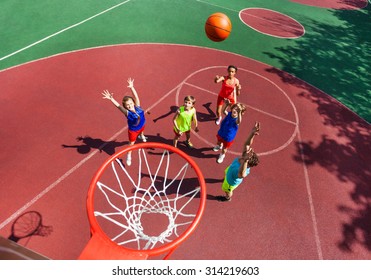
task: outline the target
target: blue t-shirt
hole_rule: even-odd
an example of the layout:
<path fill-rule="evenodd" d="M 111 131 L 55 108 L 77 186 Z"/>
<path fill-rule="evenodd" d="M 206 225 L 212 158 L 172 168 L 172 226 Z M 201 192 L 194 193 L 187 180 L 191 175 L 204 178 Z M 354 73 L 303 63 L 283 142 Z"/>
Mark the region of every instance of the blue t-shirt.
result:
<path fill-rule="evenodd" d="M 243 178 L 239 178 L 238 175 L 240 166 L 239 159 L 240 158 L 235 158 L 229 167 L 227 172 L 226 175 L 226 179 L 229 185 L 234 186 L 238 186 L 243 180 Z M 245 172 L 246 177 L 250 172 L 250 168 L 248 167 Z"/>
<path fill-rule="evenodd" d="M 236 136 L 238 129 L 238 124 L 236 123 L 237 119 L 232 117 L 232 113 L 230 111 L 226 117 L 225 117 L 221 123 L 220 130 L 219 128 L 218 135 L 227 142 L 229 142 L 233 141 Z"/>
<path fill-rule="evenodd" d="M 127 114 L 128 124 L 129 130 L 133 131 L 137 131 L 141 129 L 144 126 L 145 122 L 145 116 L 144 111 L 141 107 L 137 106 L 135 106 L 135 109 L 136 113 L 132 112 L 128 110 L 128 116 Z M 140 118 L 139 124 L 138 121 L 138 115 Z"/>

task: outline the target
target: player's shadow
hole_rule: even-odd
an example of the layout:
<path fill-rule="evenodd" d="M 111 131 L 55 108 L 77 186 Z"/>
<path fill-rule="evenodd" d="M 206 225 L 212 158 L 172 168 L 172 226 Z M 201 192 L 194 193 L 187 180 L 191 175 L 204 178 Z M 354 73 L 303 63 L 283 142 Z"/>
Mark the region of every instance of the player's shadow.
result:
<path fill-rule="evenodd" d="M 190 156 L 198 158 L 217 158 L 219 154 L 216 154 L 216 153 L 212 151 L 213 147 L 206 147 L 196 148 L 198 147 L 189 148 L 185 143 L 185 141 L 179 141 L 177 147 L 179 149 L 184 152 Z M 162 137 L 160 133 L 154 136 L 148 135 L 147 136 L 149 141 L 154 142 L 165 143 L 163 144 L 173 145 L 173 139 L 169 139 Z M 154 151 L 150 153 L 154 154 Z M 163 153 L 159 153 L 160 156 Z"/>
<path fill-rule="evenodd" d="M 152 122 L 156 122 L 155 123 L 159 120 L 166 118 L 171 115 L 174 115 L 176 112 L 178 108 L 177 106 L 170 106 L 169 111 L 162 115 L 152 120 L 154 121 Z"/>
<path fill-rule="evenodd" d="M 207 113 L 202 112 L 204 111 L 198 110 L 197 111 L 197 118 L 199 122 L 204 122 L 215 121 L 216 117 L 216 115 L 212 109 L 210 108 L 211 102 L 206 103 L 201 105 L 207 110 Z"/>
<path fill-rule="evenodd" d="M 208 111 L 205 114 L 203 111 L 199 110 L 196 109 L 197 113 L 197 118 L 199 122 L 215 121 L 216 116 L 213 110 L 210 108 L 211 102 L 209 102 L 201 105 Z M 162 119 L 164 119 L 170 116 L 175 114 L 179 107 L 177 106 L 170 106 L 169 111 L 162 115 L 157 117 L 158 118 L 153 119 L 153 122 L 157 123 L 156 122 Z"/>
<path fill-rule="evenodd" d="M 62 148 L 75 148 L 79 154 L 85 154 L 89 153 L 92 149 L 98 149 L 101 153 L 102 151 L 110 155 L 116 154 L 115 153 L 115 148 L 123 146 L 129 143 L 130 142 L 126 141 L 118 142 L 114 140 L 112 141 L 105 141 L 101 139 L 97 138 L 93 138 L 89 136 L 85 136 L 85 137 L 80 136 L 76 138 L 77 142 L 81 142 L 81 144 L 77 145 L 71 145 L 61 144 Z"/>

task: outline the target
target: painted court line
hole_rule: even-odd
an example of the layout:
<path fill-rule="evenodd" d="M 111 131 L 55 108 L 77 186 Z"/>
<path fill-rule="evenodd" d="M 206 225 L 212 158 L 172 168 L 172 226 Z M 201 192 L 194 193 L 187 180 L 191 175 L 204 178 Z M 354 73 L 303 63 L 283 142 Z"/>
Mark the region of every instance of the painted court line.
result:
<path fill-rule="evenodd" d="M 103 144 L 96 150 L 91 153 L 83 159 L 73 167 L 65 173 L 54 182 L 47 187 L 37 195 L 31 200 L 25 204 L 15 212 L 8 218 L 0 224 L 0 230 L 16 218 L 27 209 L 35 203 L 50 191 L 53 189 L 60 183 L 77 170 L 91 158 L 95 155 L 101 150 L 111 141 L 115 139 L 127 129 L 127 126 L 125 126 L 111 137 L 108 142 Z M 156 106 L 164 99 L 180 86 L 179 83 L 177 86 L 164 95 L 156 102 L 150 107 L 147 110 L 154 108 Z"/>
<path fill-rule="evenodd" d="M 295 122 L 278 116 L 267 112 L 259 109 L 255 107 L 245 104 L 246 106 L 247 107 L 251 109 L 261 113 L 267 115 L 271 117 L 282 121 L 293 125 L 297 125 L 296 124 Z M 189 86 L 197 89 L 214 95 L 217 96 L 217 94 L 216 93 L 211 91 L 204 88 L 202 88 L 196 85 L 185 82 L 184 85 L 188 85 Z"/>
<path fill-rule="evenodd" d="M 0 57 L 0 61 L 1 61 L 14 55 L 28 49 L 45 41 L 68 30 L 76 27 L 99 16 L 112 10 L 132 0 L 127 0 L 103 11 L 99 13 L 77 23 L 59 31 L 40 40 L 29 45 L 23 48 L 16 51 L 1 58 Z"/>
<path fill-rule="evenodd" d="M 305 162 L 305 159 L 303 151 L 301 134 L 299 128 L 297 133 L 299 142 L 299 149 L 304 171 L 305 182 L 310 210 L 312 221 L 313 228 L 317 251 L 318 257 L 321 260 L 323 260 L 323 254 L 322 252 L 320 238 L 319 239 L 318 225 L 315 212 L 312 194 L 311 190 L 311 186 L 308 171 L 307 166 Z"/>

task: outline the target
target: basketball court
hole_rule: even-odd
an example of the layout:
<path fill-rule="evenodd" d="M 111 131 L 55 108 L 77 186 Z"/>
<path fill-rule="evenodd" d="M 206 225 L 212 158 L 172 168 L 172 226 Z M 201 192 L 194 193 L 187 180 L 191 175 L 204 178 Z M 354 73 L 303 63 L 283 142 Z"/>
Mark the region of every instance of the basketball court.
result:
<path fill-rule="evenodd" d="M 127 42 L 60 53 L 4 69 L 0 73 L 0 82 L 2 86 L 0 118 L 3 124 L 1 143 L 2 148 L 0 235 L 49 259 L 62 260 L 77 260 L 91 237 L 86 205 L 86 199 L 90 182 L 98 170 L 108 158 L 126 147 L 128 143 L 126 118 L 100 94 L 106 89 L 114 93 L 114 97 L 120 101 L 127 91 L 126 80 L 131 77 L 141 100 L 141 105 L 147 112 L 145 133 L 149 142 L 172 145 L 173 136 L 172 119 L 177 107 L 181 106 L 185 95 L 194 95 L 200 132 L 192 134 L 191 139 L 195 147 L 191 150 L 182 143 L 186 138 L 181 138 L 178 148 L 192 159 L 200 169 L 206 183 L 205 208 L 199 223 L 192 233 L 170 256 L 175 260 L 234 260 L 257 259 L 298 260 L 346 259 L 367 260 L 371 258 L 371 229 L 369 219 L 370 144 L 369 124 L 334 98 L 309 83 L 271 65 L 231 51 L 179 43 Z M 222 164 L 215 162 L 219 154 L 211 149 L 216 144 L 215 105 L 220 86 L 213 81 L 215 75 L 227 75 L 227 65 L 238 65 L 237 76 L 242 85 L 239 101 L 247 105 L 236 139 Z M 216 197 L 223 194 L 221 187 L 225 168 L 241 153 L 243 144 L 255 121 L 261 122 L 261 130 L 253 145 L 260 158 L 260 163 L 236 190 L 232 202 L 219 202 Z M 260 37 L 270 33 L 277 38 L 295 39 L 306 36 L 304 25 L 267 8 L 258 11 L 251 9 L 241 9 L 239 17 L 243 23 L 255 30 L 261 30 Z M 17 218 L 31 212 L 22 222 L 31 228 L 28 235 L 17 235 Z M 137 162 L 139 158 L 135 156 L 129 170 L 148 180 L 153 175 L 139 171 Z M 183 166 L 180 159 L 175 159 L 169 167 L 169 173 L 175 178 Z M 151 229 L 158 233 L 163 222 L 158 218 L 148 219 Z M 158 166 L 161 154 L 152 153 L 148 160 L 149 165 Z M 287 22 L 281 29 L 273 30 L 274 20 Z M 273 16 L 270 21 L 250 22 L 252 18 Z M 197 174 L 183 180 L 183 185 L 193 184 Z M 194 202 L 201 201 L 202 193 L 193 197 Z M 126 192 L 135 192 L 131 185 Z"/>

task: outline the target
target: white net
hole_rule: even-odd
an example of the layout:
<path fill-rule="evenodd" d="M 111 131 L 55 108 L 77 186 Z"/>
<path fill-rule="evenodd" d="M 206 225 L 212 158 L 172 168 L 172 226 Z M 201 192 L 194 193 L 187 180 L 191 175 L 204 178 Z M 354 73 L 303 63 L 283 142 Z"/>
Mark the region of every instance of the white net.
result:
<path fill-rule="evenodd" d="M 101 195 L 95 199 L 95 209 L 94 213 L 97 218 L 102 229 L 113 241 L 122 246 L 139 250 L 147 250 L 171 242 L 182 234 L 194 220 L 199 206 L 198 195 L 200 191 L 200 184 L 199 179 L 194 170 L 187 160 L 175 153 L 172 153 L 165 149 L 154 148 L 142 149 L 132 152 L 138 155 L 133 157 L 133 166 L 127 167 L 123 164 L 121 158 L 111 162 L 110 167 L 112 172 L 108 172 L 111 176 L 106 175 L 97 182 L 97 187 Z"/>

